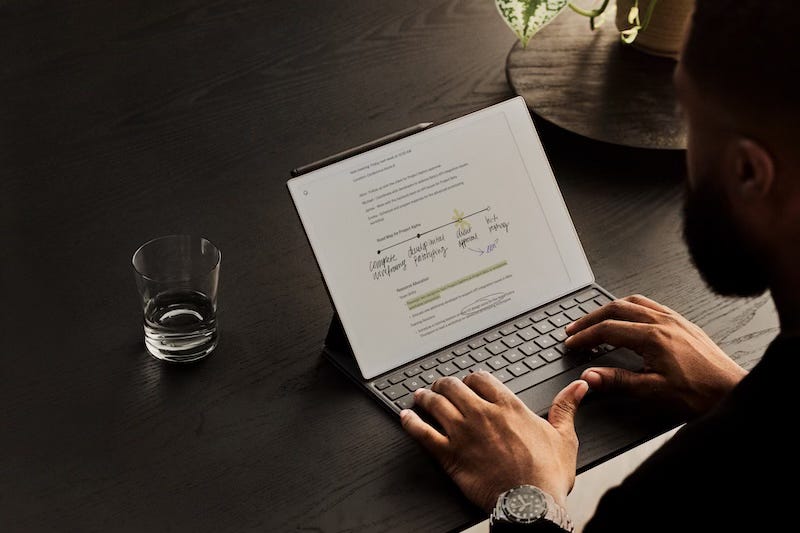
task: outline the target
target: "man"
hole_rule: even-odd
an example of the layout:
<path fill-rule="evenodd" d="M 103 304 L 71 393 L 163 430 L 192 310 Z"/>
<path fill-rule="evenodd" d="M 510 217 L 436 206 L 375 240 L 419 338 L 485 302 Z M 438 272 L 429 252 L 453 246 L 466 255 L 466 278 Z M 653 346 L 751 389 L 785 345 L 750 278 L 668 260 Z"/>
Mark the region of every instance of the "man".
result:
<path fill-rule="evenodd" d="M 690 422 L 617 487 L 605 493 L 585 531 L 769 530 L 795 528 L 788 498 L 796 492 L 792 431 L 798 416 L 794 382 L 800 350 L 800 149 L 800 48 L 792 2 L 748 0 L 698 0 L 690 31 L 673 79 L 689 129 L 687 160 L 689 173 L 684 210 L 684 236 L 697 267 L 712 290 L 724 295 L 755 296 L 770 288 L 779 315 L 781 332 L 749 375 L 722 352 L 703 331 L 673 311 L 640 295 L 617 300 L 568 326 L 567 345 L 578 350 L 603 343 L 629 347 L 643 356 L 646 366 L 642 374 L 607 368 L 590 369 L 556 396 L 547 421 L 534 415 L 490 373 L 475 373 L 461 381 L 446 377 L 415 393 L 415 402 L 439 421 L 444 435 L 407 409 L 401 413 L 402 426 L 440 461 L 444 468 L 469 499 L 490 513 L 507 491 L 529 484 L 555 509 L 562 508 L 574 482 L 578 444 L 573 425 L 574 413 L 587 390 L 616 390 L 657 399 L 689 416 Z M 536 520 L 530 528 L 570 528 L 568 519 L 557 515 L 554 520 Z M 518 530 L 501 516 L 493 515 L 493 530 Z"/>

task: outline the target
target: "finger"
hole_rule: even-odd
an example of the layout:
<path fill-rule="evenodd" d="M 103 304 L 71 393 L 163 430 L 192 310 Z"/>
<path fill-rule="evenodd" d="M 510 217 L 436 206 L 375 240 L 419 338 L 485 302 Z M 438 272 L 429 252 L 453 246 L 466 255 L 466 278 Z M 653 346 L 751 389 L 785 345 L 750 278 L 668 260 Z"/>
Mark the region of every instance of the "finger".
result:
<path fill-rule="evenodd" d="M 556 395 L 550 408 L 548 415 L 548 420 L 552 426 L 560 432 L 574 433 L 574 417 L 579 405 L 589 388 L 587 382 L 582 380 L 578 380 L 569 384 Z"/>
<path fill-rule="evenodd" d="M 639 373 L 620 368 L 603 367 L 585 369 L 581 376 L 589 385 L 590 389 L 604 391 L 619 391 L 642 396 L 646 396 L 653 393 L 661 388 L 664 378 L 658 374 L 652 373 Z"/>
<path fill-rule="evenodd" d="M 568 325 L 565 330 L 567 334 L 571 335 L 606 320 L 617 320 L 641 323 L 654 323 L 656 320 L 653 309 L 624 299 L 619 299 L 613 301 L 586 315 L 574 322 Z"/>
<path fill-rule="evenodd" d="M 579 350 L 588 349 L 606 343 L 619 347 L 629 348 L 643 355 L 653 349 L 656 330 L 654 325 L 616 320 L 606 320 L 576 333 L 565 340 L 566 346 L 571 349 Z"/>
<path fill-rule="evenodd" d="M 449 399 L 442 395 L 427 389 L 421 388 L 414 392 L 414 404 L 428 412 L 442 427 L 449 435 L 454 425 L 453 424 L 463 420 L 463 415 L 452 403 Z"/>
<path fill-rule="evenodd" d="M 671 309 L 651 299 L 639 294 L 636 294 L 623 298 L 623 300 L 649 308 L 661 313 L 669 313 L 673 312 Z"/>
<path fill-rule="evenodd" d="M 486 401 L 493 403 L 498 403 L 506 401 L 517 397 L 502 382 L 489 372 L 481 370 L 465 377 L 463 381 L 466 385 Z"/>
<path fill-rule="evenodd" d="M 437 379 L 431 386 L 431 390 L 447 398 L 462 414 L 466 415 L 484 407 L 485 401 L 480 397 L 460 379 L 450 376 Z"/>
<path fill-rule="evenodd" d="M 446 450 L 449 443 L 449 439 L 440 433 L 427 423 L 420 418 L 418 414 L 409 409 L 401 410 L 400 417 L 402 427 L 409 435 L 417 441 L 435 457 L 439 459 Z"/>

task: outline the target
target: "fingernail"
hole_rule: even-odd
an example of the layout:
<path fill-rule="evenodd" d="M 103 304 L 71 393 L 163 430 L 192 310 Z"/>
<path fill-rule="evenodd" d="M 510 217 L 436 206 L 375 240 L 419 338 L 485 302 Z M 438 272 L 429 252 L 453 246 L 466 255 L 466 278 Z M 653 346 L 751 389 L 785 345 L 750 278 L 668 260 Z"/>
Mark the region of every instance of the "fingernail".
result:
<path fill-rule="evenodd" d="M 575 322 L 572 322 L 565 327 L 565 332 L 569 334 L 574 328 L 574 326 Z"/>
<path fill-rule="evenodd" d="M 415 397 L 420 395 L 424 394 L 425 388 L 420 388 L 416 390 L 413 393 Z"/>
<path fill-rule="evenodd" d="M 402 409 L 404 410 L 401 410 L 400 415 L 401 420 L 404 420 L 410 414 L 410 410 L 406 409 Z"/>
<path fill-rule="evenodd" d="M 591 387 L 596 387 L 602 382 L 602 378 L 599 373 L 590 369 L 586 371 L 582 377 L 587 383 Z"/>
<path fill-rule="evenodd" d="M 574 341 L 573 342 L 573 337 L 567 337 L 564 341 L 565 345 L 570 346 Z"/>

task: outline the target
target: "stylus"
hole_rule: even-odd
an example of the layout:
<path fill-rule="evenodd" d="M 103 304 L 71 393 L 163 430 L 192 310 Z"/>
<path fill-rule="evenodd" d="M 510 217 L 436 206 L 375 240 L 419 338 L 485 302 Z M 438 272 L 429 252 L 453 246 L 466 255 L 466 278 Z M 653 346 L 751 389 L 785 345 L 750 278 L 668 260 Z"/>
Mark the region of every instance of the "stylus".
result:
<path fill-rule="evenodd" d="M 356 155 L 400 139 L 419 132 L 431 126 L 432 122 L 421 123 L 349 149 L 306 165 L 295 168 L 291 172 L 292 177 L 296 177 Z"/>

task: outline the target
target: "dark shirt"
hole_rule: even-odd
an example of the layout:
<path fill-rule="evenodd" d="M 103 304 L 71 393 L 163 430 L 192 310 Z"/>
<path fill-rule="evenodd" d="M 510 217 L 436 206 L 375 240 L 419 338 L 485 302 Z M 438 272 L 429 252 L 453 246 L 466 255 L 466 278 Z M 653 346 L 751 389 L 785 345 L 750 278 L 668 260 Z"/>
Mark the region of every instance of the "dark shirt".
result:
<path fill-rule="evenodd" d="M 797 469 L 793 453 L 800 445 L 791 435 L 800 415 L 795 406 L 799 379 L 800 338 L 778 338 L 772 343 L 760 362 L 716 408 L 706 415 L 687 424 L 617 487 L 610 490 L 603 496 L 592 519 L 585 528 L 585 533 L 632 531 L 771 531 L 796 528 L 796 511 L 800 505 L 796 498 Z"/>

